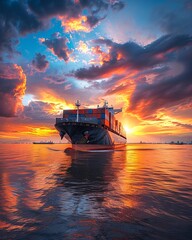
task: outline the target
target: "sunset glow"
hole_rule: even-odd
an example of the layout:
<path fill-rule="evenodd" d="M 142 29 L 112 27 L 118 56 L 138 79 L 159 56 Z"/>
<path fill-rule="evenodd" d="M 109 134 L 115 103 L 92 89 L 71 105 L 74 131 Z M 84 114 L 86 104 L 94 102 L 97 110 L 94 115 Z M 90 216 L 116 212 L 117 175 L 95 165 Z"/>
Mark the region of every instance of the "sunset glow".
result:
<path fill-rule="evenodd" d="M 74 102 L 79 99 L 85 108 L 101 106 L 106 99 L 114 108 L 122 108 L 123 112 L 115 117 L 123 123 L 129 142 L 147 141 L 151 142 L 192 141 L 192 79 L 192 31 L 191 27 L 192 15 L 188 1 L 166 2 L 157 0 L 147 5 L 144 1 L 139 4 L 134 1 L 119 0 L 115 1 L 71 1 L 43 1 L 13 1 L 9 0 L 0 2 L 0 15 L 5 24 L 0 24 L 0 42 L 0 142 L 4 143 L 15 142 L 31 142 L 40 138 L 59 142 L 60 139 L 54 127 L 56 117 L 62 117 L 62 109 L 75 109 Z"/>
<path fill-rule="evenodd" d="M 134 130 L 130 128 L 126 125 L 124 125 L 124 129 L 125 129 L 127 135 L 132 134 Z"/>

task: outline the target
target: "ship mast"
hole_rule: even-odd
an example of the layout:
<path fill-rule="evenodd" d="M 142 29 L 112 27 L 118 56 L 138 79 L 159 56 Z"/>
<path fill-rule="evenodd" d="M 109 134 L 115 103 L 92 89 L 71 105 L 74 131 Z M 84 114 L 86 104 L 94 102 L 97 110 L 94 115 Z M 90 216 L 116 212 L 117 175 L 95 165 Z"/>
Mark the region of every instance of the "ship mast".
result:
<path fill-rule="evenodd" d="M 103 108 L 108 108 L 108 103 L 105 99 L 104 102 Z"/>
<path fill-rule="evenodd" d="M 81 105 L 79 100 L 77 100 L 75 104 L 77 108 L 77 117 L 76 121 L 79 122 L 79 109 L 80 105 Z"/>
<path fill-rule="evenodd" d="M 122 112 L 122 108 L 118 109 L 114 109 L 111 105 L 111 107 L 108 106 L 108 101 L 104 100 L 104 103 L 103 108 L 107 108 L 112 114 L 116 114 Z"/>

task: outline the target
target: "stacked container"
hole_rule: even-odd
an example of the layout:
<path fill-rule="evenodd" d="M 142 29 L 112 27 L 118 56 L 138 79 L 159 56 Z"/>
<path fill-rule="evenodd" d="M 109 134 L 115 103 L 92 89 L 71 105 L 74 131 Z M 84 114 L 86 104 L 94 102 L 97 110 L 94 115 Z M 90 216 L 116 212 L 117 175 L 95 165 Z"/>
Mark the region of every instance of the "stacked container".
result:
<path fill-rule="evenodd" d="M 115 117 L 111 111 L 110 113 L 110 110 L 106 108 L 97 108 L 95 109 L 79 109 L 79 121 L 83 120 L 83 118 L 90 119 L 95 119 L 99 125 L 103 125 L 103 126 L 113 130 L 120 134 L 123 134 L 124 132 L 121 123 L 116 120 Z M 77 110 L 75 109 L 73 110 L 63 110 L 63 118 L 67 120 L 68 121 L 76 121 L 77 115 Z"/>

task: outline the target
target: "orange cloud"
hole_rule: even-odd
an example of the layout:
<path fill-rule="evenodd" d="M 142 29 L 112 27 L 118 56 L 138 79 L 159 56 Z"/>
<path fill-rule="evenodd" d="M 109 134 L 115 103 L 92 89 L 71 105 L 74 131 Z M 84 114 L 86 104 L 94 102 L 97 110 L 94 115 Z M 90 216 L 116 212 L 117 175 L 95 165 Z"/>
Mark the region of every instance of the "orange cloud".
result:
<path fill-rule="evenodd" d="M 87 23 L 87 17 L 85 16 L 80 16 L 76 18 L 72 17 L 74 18 L 69 18 L 69 19 L 65 17 L 59 17 L 61 21 L 62 26 L 65 28 L 65 32 L 81 31 L 85 32 L 89 32 L 91 29 L 89 25 Z"/>
<path fill-rule="evenodd" d="M 95 46 L 91 48 L 92 54 L 96 55 L 96 59 L 91 60 L 90 63 L 91 64 L 98 64 L 102 65 L 106 62 L 109 62 L 111 58 L 110 53 L 109 55 L 110 49 L 109 47 L 108 52 L 106 52 L 102 51 L 101 47 L 97 45 L 98 46 Z"/>
<path fill-rule="evenodd" d="M 65 98 L 58 97 L 55 92 L 50 90 L 51 89 L 45 89 L 45 91 L 40 93 L 39 98 L 42 101 L 48 103 L 54 104 L 54 106 L 52 110 L 51 109 L 50 113 L 58 113 L 58 111 L 60 111 L 64 109 L 73 108 L 74 108 L 74 104 L 68 103 L 68 102 L 63 99 Z"/>
<path fill-rule="evenodd" d="M 19 111 L 22 111 L 23 107 L 22 102 L 22 98 L 25 93 L 26 87 L 26 76 L 23 71 L 22 67 L 17 65 L 18 64 L 0 64 L 0 80 L 1 84 L 0 95 L 0 116 L 5 117 L 12 117 L 16 115 Z"/>
<path fill-rule="evenodd" d="M 87 53 L 89 50 L 89 49 L 86 43 L 81 40 L 80 39 L 79 44 L 77 49 L 81 52 L 83 53 Z"/>
<path fill-rule="evenodd" d="M 10 118 L 5 120 L 0 127 L 0 142 L 4 143 L 13 142 L 11 143 L 20 142 L 29 142 L 39 140 L 49 140 L 55 137 L 56 142 L 58 139 L 58 133 L 54 127 L 55 119 L 56 116 L 52 116 L 49 120 L 48 122 L 47 119 L 30 119 L 30 117 L 26 117 L 24 118 L 20 117 L 16 118 Z"/>

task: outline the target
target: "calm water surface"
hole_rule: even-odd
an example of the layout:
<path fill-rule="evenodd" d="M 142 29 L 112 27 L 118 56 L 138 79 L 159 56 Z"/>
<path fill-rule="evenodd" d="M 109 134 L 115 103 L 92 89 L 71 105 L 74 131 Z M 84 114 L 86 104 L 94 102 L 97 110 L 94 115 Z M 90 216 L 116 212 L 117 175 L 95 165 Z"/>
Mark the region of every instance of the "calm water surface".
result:
<path fill-rule="evenodd" d="M 0 240 L 47 240 L 80 239 L 84 240 L 88 239 L 109 240 L 113 239 L 144 240 L 192 240 L 192 145 L 147 145 L 143 144 L 133 145 L 128 145 L 123 149 L 118 151 L 99 153 L 67 153 L 63 150 L 70 146 L 61 144 L 47 145 L 34 145 L 30 144 L 0 145 Z"/>

